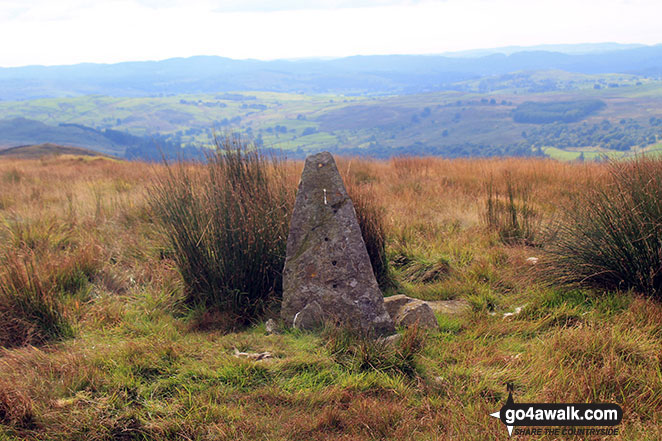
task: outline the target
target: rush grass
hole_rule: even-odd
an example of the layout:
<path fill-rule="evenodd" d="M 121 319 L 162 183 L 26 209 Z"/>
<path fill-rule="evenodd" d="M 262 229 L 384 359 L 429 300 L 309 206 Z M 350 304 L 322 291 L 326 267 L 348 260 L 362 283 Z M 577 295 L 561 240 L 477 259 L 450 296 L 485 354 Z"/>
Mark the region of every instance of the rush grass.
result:
<path fill-rule="evenodd" d="M 157 181 L 151 191 L 150 204 L 165 230 L 172 252 L 172 256 L 179 269 L 186 287 L 186 302 L 193 307 L 218 310 L 232 315 L 231 321 L 245 324 L 259 317 L 280 298 L 282 287 L 282 271 L 294 192 L 283 176 L 284 169 L 278 160 L 264 157 L 236 135 L 217 139 L 216 149 L 207 155 L 206 162 L 195 167 L 182 162 L 166 166 L 167 174 Z"/>
<path fill-rule="evenodd" d="M 514 383 L 516 401 L 551 402 L 606 401 L 620 404 L 626 412 L 616 440 L 656 440 L 662 438 L 661 304 L 632 290 L 568 288 L 538 283 L 539 266 L 526 262 L 528 257 L 538 257 L 541 249 L 516 243 L 507 245 L 484 223 L 487 181 L 491 175 L 505 189 L 504 175 L 509 173 L 514 184 L 531 186 L 531 207 L 548 216 L 593 182 L 609 182 L 609 169 L 603 164 L 568 164 L 535 160 L 457 160 L 400 158 L 387 162 L 339 161 L 339 168 L 369 186 L 383 210 L 386 254 L 396 290 L 433 300 L 448 298 L 468 301 L 472 307 L 456 315 L 439 315 L 440 330 L 424 335 L 424 345 L 406 345 L 399 356 L 387 348 L 370 347 L 355 339 L 292 331 L 268 336 L 260 322 L 240 332 L 192 329 L 182 307 L 187 294 L 170 249 L 159 234 L 146 195 L 154 179 L 168 175 L 165 167 L 106 161 L 81 161 L 70 159 L 0 162 L 0 176 L 9 171 L 0 193 L 9 204 L 0 209 L 0 217 L 12 227 L 0 229 L 0 252 L 48 255 L 49 274 L 79 274 L 75 277 L 48 277 L 44 267 L 36 272 L 44 280 L 61 280 L 60 305 L 73 331 L 70 336 L 38 346 L 0 348 L 0 438 L 15 440 L 75 439 L 86 440 L 147 439 L 342 440 L 408 439 L 433 440 L 501 440 L 508 436 L 504 425 L 488 415 L 500 408 L 506 398 L 506 382 Z M 241 352 L 272 352 L 273 359 L 256 361 L 235 357 L 235 349 Z M 301 163 L 285 163 L 293 188 L 301 170 Z M 503 317 L 520 306 L 521 313 Z"/>
<path fill-rule="evenodd" d="M 632 289 L 662 299 L 662 160 L 641 157 L 632 160 L 612 163 L 608 166 L 609 178 L 607 182 L 594 184 L 586 191 L 576 195 L 566 216 L 559 224 L 548 249 L 548 264 L 551 276 L 561 283 L 575 283 L 611 289 Z"/>

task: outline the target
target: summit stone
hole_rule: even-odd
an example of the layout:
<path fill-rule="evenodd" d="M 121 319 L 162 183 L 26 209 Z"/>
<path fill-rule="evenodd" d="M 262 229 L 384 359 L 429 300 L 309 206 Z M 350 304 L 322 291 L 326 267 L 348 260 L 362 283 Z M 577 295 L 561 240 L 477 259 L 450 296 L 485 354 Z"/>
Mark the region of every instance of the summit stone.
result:
<path fill-rule="evenodd" d="M 283 275 L 283 297 L 281 315 L 286 324 L 305 329 L 321 326 L 327 321 L 376 335 L 388 335 L 394 333 L 394 325 L 384 305 L 384 300 L 375 278 L 353 205 L 348 195 L 332 155 L 328 151 L 307 157 L 299 185 L 287 242 L 286 260 Z"/>

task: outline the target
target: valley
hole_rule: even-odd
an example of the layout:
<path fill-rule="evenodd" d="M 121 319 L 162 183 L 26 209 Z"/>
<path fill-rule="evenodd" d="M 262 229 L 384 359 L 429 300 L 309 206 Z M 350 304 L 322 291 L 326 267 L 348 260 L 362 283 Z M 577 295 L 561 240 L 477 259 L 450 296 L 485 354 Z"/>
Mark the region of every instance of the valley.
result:
<path fill-rule="evenodd" d="M 519 156 L 548 156 L 559 159 L 617 157 L 659 150 L 662 135 L 662 82 L 641 77 L 573 75 L 565 79 L 557 72 L 538 72 L 528 75 L 528 81 L 519 85 L 509 76 L 489 82 L 493 91 L 481 93 L 470 91 L 444 91 L 419 94 L 384 96 L 315 95 L 271 92 L 243 92 L 145 97 L 88 96 L 0 102 L 0 147 L 51 142 L 94 149 L 112 155 L 149 158 L 157 156 L 158 149 L 176 152 L 178 146 L 199 149 L 212 145 L 214 135 L 228 132 L 239 133 L 260 147 L 284 152 L 291 157 L 302 157 L 311 152 L 326 150 L 341 154 L 383 158 L 401 155 L 422 155 L 454 157 Z M 522 120 L 515 117 L 530 104 L 577 103 L 592 101 L 600 103 L 600 107 L 575 120 L 541 121 Z M 552 91 L 530 92 L 533 79 L 538 82 L 557 81 Z"/>

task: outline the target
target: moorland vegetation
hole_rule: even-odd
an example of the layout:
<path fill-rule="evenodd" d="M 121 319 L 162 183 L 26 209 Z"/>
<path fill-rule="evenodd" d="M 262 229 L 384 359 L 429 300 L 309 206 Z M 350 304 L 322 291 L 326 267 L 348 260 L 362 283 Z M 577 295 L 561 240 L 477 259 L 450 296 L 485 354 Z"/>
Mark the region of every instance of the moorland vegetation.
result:
<path fill-rule="evenodd" d="M 31 160 L 0 160 L 0 326 L 3 330 L 0 352 L 0 435 L 7 439 L 321 439 L 504 439 L 506 428 L 488 415 L 499 409 L 507 397 L 505 383 L 513 383 L 518 402 L 616 402 L 625 409 L 617 440 L 662 438 L 662 306 L 660 302 L 661 160 L 652 158 L 616 163 L 565 163 L 541 159 L 455 159 L 400 157 L 383 162 L 341 157 L 338 166 L 353 196 L 384 294 L 402 293 L 429 301 L 452 300 L 463 307 L 438 315 L 438 331 L 407 330 L 398 344 L 388 345 L 332 328 L 312 333 L 288 329 L 267 336 L 263 320 L 277 315 L 278 279 L 289 209 L 303 163 L 295 161 L 277 162 L 246 149 L 217 150 L 206 163 L 149 164 L 102 158 L 63 156 Z M 235 353 L 269 351 L 274 358 L 259 360 L 237 357 Z"/>

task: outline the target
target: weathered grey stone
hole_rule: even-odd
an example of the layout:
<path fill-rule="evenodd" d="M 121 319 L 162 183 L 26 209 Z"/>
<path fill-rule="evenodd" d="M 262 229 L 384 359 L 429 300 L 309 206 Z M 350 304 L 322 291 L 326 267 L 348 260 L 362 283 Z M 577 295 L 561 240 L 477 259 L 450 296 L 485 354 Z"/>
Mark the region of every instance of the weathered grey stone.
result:
<path fill-rule="evenodd" d="M 428 304 L 424 301 L 408 297 L 404 295 L 397 295 L 395 296 L 387 297 L 384 302 L 386 308 L 389 314 L 397 326 L 410 327 L 417 323 L 420 328 L 431 328 L 435 329 L 439 326 L 434 312 Z"/>
<path fill-rule="evenodd" d="M 390 334 L 394 332 L 393 322 L 384 307 L 382 294 L 379 290 L 365 246 L 352 202 L 349 198 L 332 156 L 325 152 L 310 156 L 306 160 L 297 195 L 288 238 L 286 259 L 283 276 L 283 298 L 281 315 L 286 323 L 293 323 L 295 315 L 300 314 L 311 302 L 317 302 L 322 311 L 322 319 L 378 335 Z"/>
<path fill-rule="evenodd" d="M 434 312 L 426 302 L 420 301 L 414 301 L 403 306 L 399 312 L 395 319 L 396 323 L 400 326 L 409 327 L 416 324 L 421 328 L 430 328 L 434 329 L 438 328 L 438 322 L 434 313 Z"/>
<path fill-rule="evenodd" d="M 324 314 L 321 307 L 317 301 L 311 301 L 300 311 L 296 313 L 293 319 L 293 328 L 308 330 L 320 328 L 324 325 Z"/>
<path fill-rule="evenodd" d="M 395 296 L 386 297 L 384 300 L 384 305 L 388 313 L 393 320 L 397 314 L 400 309 L 409 302 L 414 301 L 414 299 L 409 297 L 405 295 L 393 295 Z"/>

